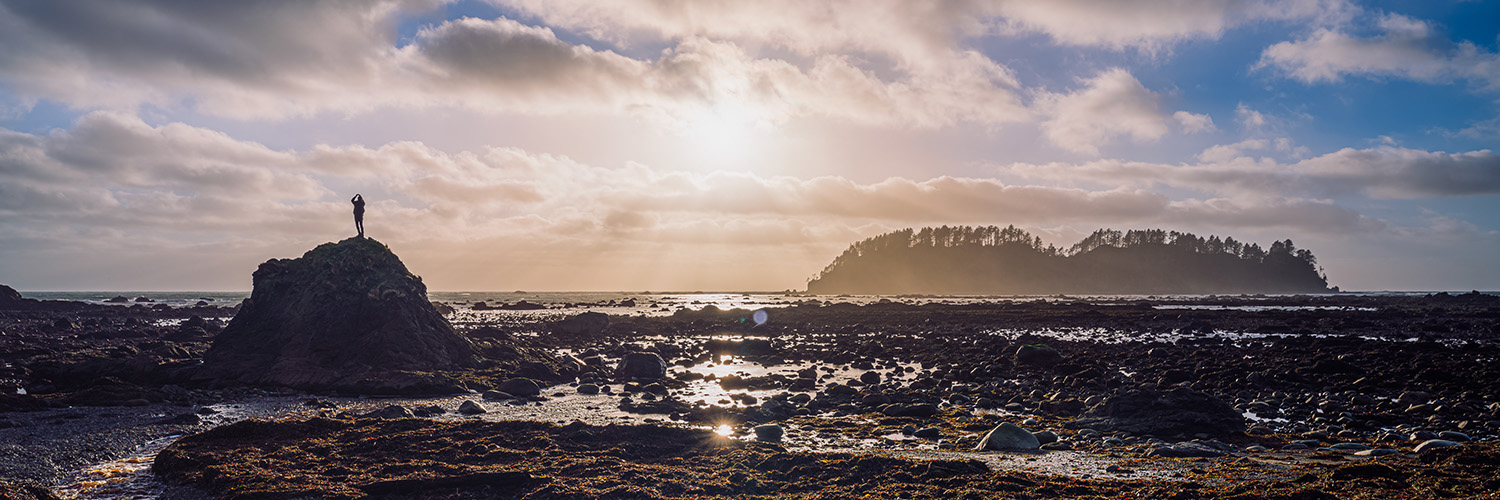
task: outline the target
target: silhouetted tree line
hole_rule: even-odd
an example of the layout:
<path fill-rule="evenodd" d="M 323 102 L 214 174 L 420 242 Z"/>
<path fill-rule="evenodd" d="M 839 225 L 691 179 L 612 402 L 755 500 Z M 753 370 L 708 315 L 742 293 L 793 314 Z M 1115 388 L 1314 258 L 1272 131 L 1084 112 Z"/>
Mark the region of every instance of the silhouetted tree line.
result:
<path fill-rule="evenodd" d="M 1124 231 L 1100 229 L 1068 248 L 1059 248 L 1013 226 L 946 226 L 894 231 L 854 243 L 807 285 L 812 293 L 900 294 L 905 293 L 963 294 L 1057 294 L 1266 293 L 1304 293 L 1329 291 L 1326 278 L 1311 251 L 1296 248 L 1291 239 L 1273 242 L 1268 249 L 1215 235 L 1205 238 L 1189 233 L 1152 229 Z"/>

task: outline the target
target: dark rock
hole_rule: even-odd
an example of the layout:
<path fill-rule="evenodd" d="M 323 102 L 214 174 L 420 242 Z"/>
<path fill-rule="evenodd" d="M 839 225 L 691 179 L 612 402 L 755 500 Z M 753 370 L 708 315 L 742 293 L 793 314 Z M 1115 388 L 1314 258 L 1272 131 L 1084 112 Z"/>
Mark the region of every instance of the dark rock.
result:
<path fill-rule="evenodd" d="M 930 439 L 935 439 L 941 437 L 941 433 L 940 429 L 931 427 L 915 430 L 912 435 L 917 438 Z"/>
<path fill-rule="evenodd" d="M 772 442 L 780 442 L 784 435 L 784 430 L 780 425 L 774 424 L 765 424 L 755 427 L 753 430 L 758 440 Z"/>
<path fill-rule="evenodd" d="M 1245 428 L 1244 416 L 1228 404 L 1213 396 L 1182 387 L 1177 387 L 1163 392 L 1144 389 L 1132 389 L 1113 395 L 1100 404 L 1086 411 L 1078 421 L 1080 425 L 1104 429 L 1120 430 L 1136 434 L 1149 434 L 1158 436 L 1191 435 L 1201 434 L 1220 435 L 1243 432 Z"/>
<path fill-rule="evenodd" d="M 881 378 L 880 373 L 873 371 L 866 371 L 860 375 L 859 379 L 863 384 L 871 385 L 879 383 Z"/>
<path fill-rule="evenodd" d="M 1044 344 L 1027 344 L 1018 348 L 1015 354 L 1015 361 L 1020 364 L 1026 365 L 1043 366 L 1049 366 L 1054 365 L 1062 361 L 1063 357 L 1056 349 Z"/>
<path fill-rule="evenodd" d="M 581 394 L 590 395 L 598 394 L 601 391 L 598 385 L 590 383 L 585 383 L 581 384 L 577 387 L 577 392 Z"/>
<path fill-rule="evenodd" d="M 198 425 L 202 420 L 199 415 L 192 413 L 187 413 L 165 418 L 156 422 L 157 424 L 176 425 Z"/>
<path fill-rule="evenodd" d="M 380 383 L 390 372 L 425 372 L 474 366 L 478 358 L 471 343 L 457 334 L 426 298 L 426 287 L 386 246 L 372 239 L 357 238 L 321 245 L 296 259 L 273 259 L 262 264 L 253 276 L 253 292 L 204 356 L 205 370 L 214 377 L 254 384 L 276 385 L 308 390 L 354 390 L 377 393 L 409 393 L 413 386 L 400 387 Z"/>
<path fill-rule="evenodd" d="M 616 375 L 621 378 L 658 379 L 663 378 L 666 373 L 666 363 L 658 354 L 650 352 L 633 352 L 625 355 L 620 361 L 616 370 Z"/>
<path fill-rule="evenodd" d="M 561 334 L 591 336 L 601 333 L 609 324 L 609 316 L 604 313 L 590 311 L 581 313 L 557 322 L 552 325 L 554 331 Z"/>
<path fill-rule="evenodd" d="M 505 381 L 499 385 L 498 390 L 502 392 L 521 397 L 530 397 L 539 395 L 541 392 L 541 387 L 533 380 L 526 378 L 513 378 Z"/>
<path fill-rule="evenodd" d="M 1057 434 L 1051 431 L 1040 431 L 1032 433 L 1042 445 L 1044 445 L 1058 441 L 1058 437 Z"/>
<path fill-rule="evenodd" d="M 482 393 L 482 399 L 490 401 L 499 401 L 516 399 L 516 397 L 509 393 L 496 390 L 489 390 Z"/>
<path fill-rule="evenodd" d="M 129 303 L 129 298 L 122 296 L 116 296 L 106 300 L 105 302 L 112 303 Z"/>
<path fill-rule="evenodd" d="M 1208 458 L 1224 456 L 1226 453 L 1207 445 L 1195 442 L 1183 442 L 1156 446 L 1151 448 L 1146 452 L 1146 456 L 1169 457 L 1195 457 Z"/>
<path fill-rule="evenodd" d="M 884 415 L 895 417 L 929 417 L 937 414 L 938 410 L 936 406 L 932 404 L 922 403 L 916 403 L 912 404 L 893 404 L 886 407 L 881 411 Z"/>

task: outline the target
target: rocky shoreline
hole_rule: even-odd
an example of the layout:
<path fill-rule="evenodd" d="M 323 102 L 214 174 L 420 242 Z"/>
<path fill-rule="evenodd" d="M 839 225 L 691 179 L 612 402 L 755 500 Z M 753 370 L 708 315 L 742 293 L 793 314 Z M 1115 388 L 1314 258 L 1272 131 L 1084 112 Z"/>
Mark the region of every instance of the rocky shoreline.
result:
<path fill-rule="evenodd" d="M 670 316 L 461 316 L 474 322 L 454 324 L 483 357 L 502 357 L 516 347 L 560 354 L 550 376 L 567 384 L 543 394 L 519 364 L 484 363 L 440 374 L 477 394 L 469 400 L 480 410 L 508 404 L 547 405 L 562 391 L 598 398 L 598 408 L 640 415 L 643 426 L 560 424 L 520 430 L 470 419 L 455 403 L 441 409 L 445 419 L 379 419 L 330 407 L 281 422 L 217 424 L 201 408 L 266 393 L 195 377 L 194 368 L 232 309 L 171 310 L 33 303 L 1 310 L 0 450 L 8 452 L 3 480 L 52 486 L 81 464 L 123 455 L 143 439 L 215 429 L 170 446 L 156 463 L 159 475 L 230 497 L 278 498 L 285 495 L 253 487 L 269 483 L 268 469 L 220 470 L 270 432 L 292 449 L 275 462 L 299 471 L 299 485 L 333 496 L 378 496 L 441 484 L 444 498 L 480 497 L 503 490 L 557 498 L 597 495 L 679 497 L 714 495 L 812 496 L 820 491 L 920 498 L 1040 498 L 1083 495 L 1268 498 L 1431 497 L 1479 495 L 1497 490 L 1494 438 L 1500 430 L 1500 298 L 1479 293 L 1422 297 L 1322 296 L 1235 296 L 1145 300 L 1051 298 L 944 304 L 940 298 L 909 298 L 857 306 L 822 297 L 763 311 L 684 310 Z M 1005 423 L 1020 426 L 1050 453 L 1080 453 L 1116 460 L 1115 471 L 1088 476 L 1019 471 L 972 461 L 986 434 Z M 445 444 L 411 445 L 390 456 L 409 467 L 381 467 L 356 442 L 398 443 L 398 434 L 419 431 Z M 647 453 L 631 449 L 686 432 L 712 446 Z M 575 469 L 517 469 L 517 456 L 574 463 Z M 950 453 L 937 462 L 901 458 L 906 451 Z M 607 480 L 588 475 L 605 466 L 636 472 Z M 550 435 L 533 445 L 485 436 Z M 724 439 L 706 430 L 725 425 L 737 439 Z M 657 369 L 623 361 L 630 358 L 660 360 Z M 1172 462 L 1167 480 L 1146 473 Z M 312 458 L 335 452 L 346 459 L 333 463 Z M 819 453 L 841 448 L 864 448 L 853 455 Z M 100 422 L 98 429 L 68 422 Z M 448 304 L 463 313 L 472 305 Z M 201 480 L 212 469 L 218 481 Z"/>

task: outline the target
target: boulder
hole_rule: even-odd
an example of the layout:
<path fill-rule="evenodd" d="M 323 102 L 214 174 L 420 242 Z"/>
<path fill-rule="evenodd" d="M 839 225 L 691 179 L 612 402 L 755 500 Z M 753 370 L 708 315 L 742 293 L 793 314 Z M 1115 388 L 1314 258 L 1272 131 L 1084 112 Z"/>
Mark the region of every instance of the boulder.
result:
<path fill-rule="evenodd" d="M 1023 428 L 1011 423 L 1007 422 L 1001 424 L 984 435 L 976 449 L 980 451 L 993 450 L 1036 450 L 1040 448 L 1041 444 L 1035 435 Z"/>
<path fill-rule="evenodd" d="M 6 285 L 0 285 L 0 309 L 7 309 L 20 304 L 24 303 L 24 299 L 18 291 Z"/>
<path fill-rule="evenodd" d="M 616 375 L 621 378 L 659 379 L 665 376 L 667 365 L 660 355 L 650 352 L 633 352 L 625 355 L 618 364 Z"/>
<path fill-rule="evenodd" d="M 552 325 L 556 333 L 568 335 L 585 335 L 590 336 L 600 334 L 609 324 L 609 316 L 604 313 L 590 311 L 578 314 L 557 322 Z"/>
<path fill-rule="evenodd" d="M 1194 435 L 1198 434 L 1221 435 L 1244 432 L 1246 427 L 1244 415 L 1225 402 L 1208 394 L 1181 387 L 1177 387 L 1166 391 L 1131 389 L 1113 395 L 1084 413 L 1077 423 L 1083 426 L 1159 436 Z"/>
<path fill-rule="evenodd" d="M 1031 344 L 1027 345 L 1023 345 L 1016 350 L 1015 357 L 1016 362 L 1023 365 L 1046 366 L 1052 366 L 1062 361 L 1063 357 L 1056 349 L 1044 344 Z"/>
<path fill-rule="evenodd" d="M 1442 448 L 1460 446 L 1460 443 L 1441 439 L 1430 439 L 1416 446 L 1414 450 L 1417 453 L 1422 453 L 1426 451 L 1438 448 Z"/>
<path fill-rule="evenodd" d="M 272 259 L 262 264 L 253 274 L 253 290 L 229 325 L 218 335 L 204 357 L 204 370 L 211 378 L 258 385 L 283 386 L 305 390 L 329 390 L 374 393 L 406 393 L 426 385 L 405 383 L 403 387 L 384 387 L 378 382 L 393 373 L 417 373 L 473 367 L 478 359 L 473 345 L 453 329 L 427 298 L 426 286 L 384 245 L 372 239 L 355 237 L 336 243 L 323 244 L 296 259 Z"/>
<path fill-rule="evenodd" d="M 474 415 L 488 413 L 483 407 L 471 400 L 465 400 L 458 409 L 459 413 L 467 415 Z"/>
<path fill-rule="evenodd" d="M 758 440 L 770 442 L 780 442 L 784 435 L 784 430 L 780 425 L 774 424 L 765 424 L 755 427 L 753 430 Z"/>
<path fill-rule="evenodd" d="M 513 378 L 505 381 L 499 385 L 498 390 L 502 392 L 521 397 L 530 397 L 539 395 L 541 391 L 541 387 L 533 380 L 526 378 Z"/>

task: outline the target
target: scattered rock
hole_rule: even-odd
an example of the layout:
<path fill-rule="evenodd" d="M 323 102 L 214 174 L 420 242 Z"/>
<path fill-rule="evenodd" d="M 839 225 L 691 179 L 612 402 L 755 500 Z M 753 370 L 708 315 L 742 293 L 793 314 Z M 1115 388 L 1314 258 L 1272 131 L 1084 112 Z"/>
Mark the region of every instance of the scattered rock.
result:
<path fill-rule="evenodd" d="M 755 427 L 753 430 L 758 440 L 770 442 L 780 442 L 784 435 L 784 430 L 779 424 L 766 424 Z"/>
<path fill-rule="evenodd" d="M 501 383 L 497 389 L 501 392 L 520 397 L 531 397 L 540 395 L 541 391 L 541 387 L 533 380 L 528 378 L 511 378 Z"/>
<path fill-rule="evenodd" d="M 496 390 L 489 390 L 482 393 L 481 397 L 485 400 L 490 401 L 500 401 L 516 399 L 516 396 L 509 393 Z"/>
<path fill-rule="evenodd" d="M 412 411 L 405 407 L 400 405 L 390 405 L 383 408 L 361 415 L 365 417 L 369 418 L 388 419 L 416 418 Z"/>
<path fill-rule="evenodd" d="M 1025 365 L 1044 366 L 1049 366 L 1054 365 L 1062 361 L 1063 357 L 1059 351 L 1052 347 L 1044 344 L 1027 344 L 1018 348 L 1015 354 L 1015 359 L 1017 363 Z"/>
<path fill-rule="evenodd" d="M 590 383 L 580 384 L 577 388 L 577 392 L 581 394 L 590 395 L 594 395 L 600 393 L 600 388 L 598 385 Z"/>
<path fill-rule="evenodd" d="M 1432 439 L 1425 441 L 1415 447 L 1414 451 L 1418 453 L 1422 453 L 1426 451 L 1438 448 L 1442 448 L 1460 446 L 1460 443 L 1441 439 Z"/>
<path fill-rule="evenodd" d="M 1224 401 L 1207 394 L 1182 387 L 1175 387 L 1167 391 L 1158 391 L 1146 389 L 1131 389 L 1109 397 L 1102 403 L 1086 411 L 1078 424 L 1107 429 L 1121 430 L 1135 434 L 1166 436 L 1206 434 L 1212 436 L 1243 432 L 1245 428 L 1245 420 L 1242 414 Z"/>
<path fill-rule="evenodd" d="M 659 354 L 650 352 L 633 352 L 625 355 L 620 361 L 616 370 L 616 375 L 621 378 L 628 379 L 633 378 L 654 380 L 663 378 L 666 373 L 666 363 Z"/>
<path fill-rule="evenodd" d="M 1189 441 L 1177 443 L 1160 445 L 1152 447 L 1146 452 L 1146 456 L 1173 457 L 1197 457 L 1208 458 L 1224 456 L 1226 453 L 1210 446 L 1201 443 Z"/>
<path fill-rule="evenodd" d="M 873 371 L 866 371 L 860 375 L 859 379 L 863 384 L 872 385 L 879 383 L 881 378 L 880 373 Z"/>
<path fill-rule="evenodd" d="M 1001 424 L 987 433 L 981 440 L 976 449 L 980 451 L 991 450 L 1036 450 L 1040 448 L 1041 444 L 1031 432 L 1014 424 L 1006 422 Z"/>
<path fill-rule="evenodd" d="M 458 409 L 459 413 L 467 415 L 474 415 L 487 413 L 487 411 L 480 405 L 472 400 L 465 400 Z"/>
<path fill-rule="evenodd" d="M 553 330 L 558 333 L 568 335 L 581 335 L 592 336 L 601 333 L 609 324 L 609 316 L 604 313 L 589 311 L 572 316 L 553 324 Z"/>

